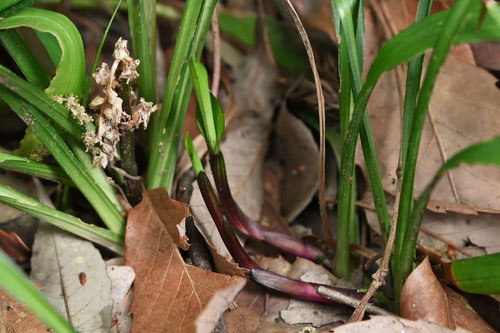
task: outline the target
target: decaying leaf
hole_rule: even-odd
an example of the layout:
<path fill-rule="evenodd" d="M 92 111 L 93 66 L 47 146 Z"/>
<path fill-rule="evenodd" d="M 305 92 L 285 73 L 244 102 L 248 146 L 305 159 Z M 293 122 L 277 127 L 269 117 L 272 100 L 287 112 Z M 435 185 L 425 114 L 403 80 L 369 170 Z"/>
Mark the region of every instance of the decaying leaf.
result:
<path fill-rule="evenodd" d="M 163 222 L 166 229 L 176 245 L 186 251 L 189 247 L 188 239 L 186 235 L 185 218 L 190 215 L 188 205 L 183 202 L 171 199 L 168 194 L 168 193 L 164 187 L 147 192 L 151 204 L 155 209 L 155 211 L 161 221 Z"/>
<path fill-rule="evenodd" d="M 135 277 L 135 273 L 132 267 L 128 266 L 119 266 L 109 265 L 107 268 L 107 272 L 111 282 L 111 295 L 113 302 L 113 311 L 112 315 L 113 321 L 111 332 L 116 333 L 129 332 L 132 324 L 132 318 L 129 314 L 130 303 L 132 298 L 131 293 L 131 287 Z"/>
<path fill-rule="evenodd" d="M 416 321 L 404 319 L 393 316 L 375 316 L 368 320 L 348 324 L 337 327 L 332 331 L 336 333 L 358 333 L 373 332 L 396 333 L 406 332 L 417 333 L 467 333 L 465 329 L 458 328 L 454 330 L 429 322 L 422 320 L 416 320 Z"/>
<path fill-rule="evenodd" d="M 33 248 L 31 279 L 37 284 L 42 286 L 41 292 L 52 304 L 73 326 L 78 332 L 109 332 L 111 325 L 112 304 L 111 293 L 111 281 L 107 275 L 106 266 L 99 252 L 91 242 L 81 239 L 42 222 L 35 237 Z M 82 272 L 85 276 L 85 284 L 81 280 Z"/>
<path fill-rule="evenodd" d="M 281 210 L 285 218 L 289 221 L 294 220 L 310 202 L 317 191 L 318 187 L 318 147 L 314 138 L 311 132 L 303 122 L 295 117 L 283 106 L 280 111 L 276 124 L 276 136 L 275 147 L 276 155 L 282 162 L 284 172 L 284 176 L 282 182 L 281 197 L 282 205 Z"/>
<path fill-rule="evenodd" d="M 24 332 L 29 333 L 44 332 L 48 332 L 49 328 L 37 318 L 37 317 L 32 311 L 22 304 L 13 299 L 0 288 L 0 332 L 7 332 L 20 333 Z"/>
<path fill-rule="evenodd" d="M 24 243 L 17 233 L 13 232 L 6 232 L 0 229 L 0 247 L 5 253 L 18 262 L 22 262 L 26 261 L 29 255 L 30 251 L 29 247 Z"/>
<path fill-rule="evenodd" d="M 162 215 L 158 213 L 150 197 L 150 192 L 145 192 L 143 201 L 129 212 L 126 234 L 126 241 L 125 264 L 134 268 L 136 275 L 133 298 L 130 311 L 134 317 L 132 331 L 141 332 L 210 332 L 217 323 L 218 319 L 227 308 L 239 290 L 244 286 L 246 279 L 240 277 L 208 272 L 193 266 L 185 264 L 176 244 L 168 231 L 167 224 L 178 225 L 184 217 L 181 213 L 176 219 L 170 217 L 166 220 L 161 219 Z"/>
<path fill-rule="evenodd" d="M 421 319 L 432 322 L 453 329 L 460 327 L 471 332 L 495 332 L 471 307 L 465 299 L 448 287 L 443 287 L 434 274 L 430 265 L 429 259 L 427 257 L 410 275 L 406 281 L 401 293 L 400 303 L 401 305 L 401 317 L 413 320 Z"/>

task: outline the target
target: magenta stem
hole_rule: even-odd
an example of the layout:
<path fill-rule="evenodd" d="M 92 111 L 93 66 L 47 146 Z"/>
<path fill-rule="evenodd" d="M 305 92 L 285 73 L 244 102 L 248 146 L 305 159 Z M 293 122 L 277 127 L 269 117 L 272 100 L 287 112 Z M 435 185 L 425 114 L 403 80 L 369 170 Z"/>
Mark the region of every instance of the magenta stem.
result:
<path fill-rule="evenodd" d="M 203 198 L 211 216 L 220 234 L 223 241 L 233 258 L 243 267 L 249 270 L 249 278 L 269 289 L 280 292 L 299 299 L 318 302 L 329 303 L 337 303 L 317 293 L 318 287 L 323 285 L 291 279 L 285 276 L 261 269 L 248 255 L 236 237 L 230 224 L 224 218 L 223 214 L 209 180 L 204 172 L 200 172 L 197 177 L 198 184 Z M 343 294 L 361 299 L 363 294 L 351 289 L 337 288 L 326 286 L 335 290 Z"/>
<path fill-rule="evenodd" d="M 210 161 L 218 194 L 221 202 L 224 213 L 235 228 L 249 237 L 254 240 L 263 241 L 276 248 L 284 252 L 322 264 L 331 269 L 331 261 L 327 259 L 325 253 L 316 247 L 306 244 L 291 236 L 263 226 L 246 215 L 242 211 L 233 198 L 228 182 L 225 162 L 222 153 L 210 154 Z"/>

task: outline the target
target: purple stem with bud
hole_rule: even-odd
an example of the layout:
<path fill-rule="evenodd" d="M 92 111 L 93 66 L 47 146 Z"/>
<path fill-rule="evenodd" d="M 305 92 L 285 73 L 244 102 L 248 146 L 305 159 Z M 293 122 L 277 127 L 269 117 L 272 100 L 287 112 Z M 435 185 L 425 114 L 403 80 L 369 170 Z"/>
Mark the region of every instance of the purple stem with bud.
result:
<path fill-rule="evenodd" d="M 284 252 L 322 264 L 328 268 L 331 268 L 331 261 L 327 259 L 325 253 L 316 247 L 308 245 L 289 235 L 275 231 L 272 229 L 264 226 L 250 218 L 242 212 L 232 195 L 228 182 L 226 168 L 223 155 L 220 151 L 219 154 L 210 154 L 210 163 L 221 204 L 225 214 L 235 228 L 252 239 L 259 241 L 263 241 Z"/>
<path fill-rule="evenodd" d="M 308 301 L 312 301 L 326 303 L 337 303 L 317 293 L 318 287 L 323 285 L 291 279 L 285 276 L 261 269 L 255 262 L 246 252 L 236 237 L 230 224 L 225 219 L 209 180 L 207 176 L 204 172 L 200 172 L 197 176 L 197 181 L 204 201 L 220 234 L 223 241 L 233 258 L 243 267 L 249 270 L 249 277 L 254 281 L 264 286 L 269 289 L 283 293 L 292 297 Z M 325 286 L 343 294 L 360 299 L 362 298 L 363 294 L 355 290 Z"/>

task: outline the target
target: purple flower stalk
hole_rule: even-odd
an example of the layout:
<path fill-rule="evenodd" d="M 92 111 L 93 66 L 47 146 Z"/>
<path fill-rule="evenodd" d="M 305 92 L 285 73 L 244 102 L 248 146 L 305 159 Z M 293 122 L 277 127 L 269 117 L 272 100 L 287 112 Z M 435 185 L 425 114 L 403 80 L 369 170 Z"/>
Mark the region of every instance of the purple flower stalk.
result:
<path fill-rule="evenodd" d="M 236 237 L 230 224 L 225 219 L 209 180 L 203 171 L 197 175 L 197 180 L 202 196 L 223 241 L 231 254 L 238 264 L 249 270 L 249 277 L 254 281 L 270 289 L 302 300 L 326 303 L 337 303 L 317 293 L 318 288 L 321 284 L 312 283 L 291 279 L 285 276 L 262 269 L 255 262 L 246 252 Z M 335 288 L 327 286 L 345 295 L 361 299 L 363 294 L 355 290 L 342 288 Z"/>
<path fill-rule="evenodd" d="M 275 231 L 273 229 L 263 226 L 243 213 L 234 199 L 228 184 L 226 168 L 223 155 L 221 152 L 215 154 L 210 154 L 210 164 L 212 169 L 217 190 L 222 207 L 226 216 L 235 228 L 252 239 L 258 241 L 263 241 L 276 248 L 284 252 L 322 264 L 328 268 L 331 268 L 331 261 L 327 259 L 325 253 L 321 250 L 314 246 L 305 244 L 299 240 L 289 235 Z"/>

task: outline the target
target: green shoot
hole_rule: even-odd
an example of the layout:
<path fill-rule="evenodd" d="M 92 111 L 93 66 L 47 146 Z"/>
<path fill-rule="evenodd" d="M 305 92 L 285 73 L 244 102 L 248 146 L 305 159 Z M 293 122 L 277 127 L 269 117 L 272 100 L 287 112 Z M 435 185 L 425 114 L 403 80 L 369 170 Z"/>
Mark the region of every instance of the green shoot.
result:
<path fill-rule="evenodd" d="M 0 184 L 0 202 L 4 203 L 27 213 L 35 217 L 43 220 L 50 224 L 108 248 L 119 254 L 123 254 L 123 238 L 109 230 L 84 223 L 79 219 L 73 216 L 55 209 L 51 208 L 32 198 L 7 186 Z"/>
<path fill-rule="evenodd" d="M 59 314 L 51 305 L 47 300 L 37 289 L 29 279 L 22 273 L 20 269 L 7 258 L 3 252 L 0 252 L 0 270 L 2 273 L 2 279 L 0 279 L 0 286 L 19 301 L 27 306 L 50 327 L 57 333 L 75 332 L 68 322 L 63 318 Z"/>
<path fill-rule="evenodd" d="M 197 176 L 202 172 L 204 171 L 203 165 L 202 164 L 195 147 L 194 146 L 191 138 L 189 134 L 187 133 L 186 132 L 185 139 L 185 148 L 191 160 L 196 177 Z"/>

